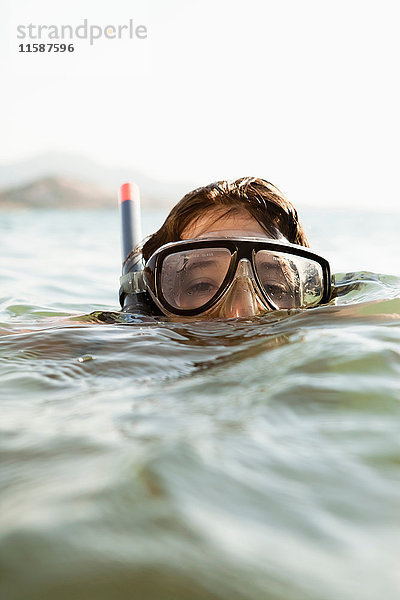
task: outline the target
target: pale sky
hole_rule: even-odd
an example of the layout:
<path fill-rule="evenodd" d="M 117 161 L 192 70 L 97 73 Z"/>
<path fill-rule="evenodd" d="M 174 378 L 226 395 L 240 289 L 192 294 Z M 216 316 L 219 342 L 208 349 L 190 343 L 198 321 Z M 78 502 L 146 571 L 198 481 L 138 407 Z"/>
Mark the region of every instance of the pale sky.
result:
<path fill-rule="evenodd" d="M 2 0 L 0 25 L 2 82 L 0 140 L 0 162 L 5 164 L 46 151 L 57 150 L 85 155 L 106 165 L 132 167 L 160 180 L 187 181 L 200 186 L 216 179 L 253 175 L 267 178 L 281 188 L 293 202 L 317 206 L 350 206 L 354 208 L 400 210 L 398 171 L 400 136 L 399 34 L 399 4 L 397 0 L 278 0 L 114 0 L 108 4 L 92 0 Z M 90 24 L 117 25 L 132 21 L 148 26 L 147 40 L 100 40 L 91 45 L 83 40 L 75 40 L 75 53 L 18 53 L 17 25 L 40 24 L 82 24 L 85 17 Z"/>

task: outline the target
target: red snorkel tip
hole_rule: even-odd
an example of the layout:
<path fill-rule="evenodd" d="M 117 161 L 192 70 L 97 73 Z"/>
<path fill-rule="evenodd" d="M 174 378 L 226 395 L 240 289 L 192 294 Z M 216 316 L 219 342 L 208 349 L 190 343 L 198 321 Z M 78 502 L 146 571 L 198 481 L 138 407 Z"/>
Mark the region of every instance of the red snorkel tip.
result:
<path fill-rule="evenodd" d="M 127 182 L 122 185 L 120 189 L 120 200 L 121 204 L 126 201 L 129 200 L 134 201 L 139 198 L 139 190 L 138 186 L 134 183 Z"/>

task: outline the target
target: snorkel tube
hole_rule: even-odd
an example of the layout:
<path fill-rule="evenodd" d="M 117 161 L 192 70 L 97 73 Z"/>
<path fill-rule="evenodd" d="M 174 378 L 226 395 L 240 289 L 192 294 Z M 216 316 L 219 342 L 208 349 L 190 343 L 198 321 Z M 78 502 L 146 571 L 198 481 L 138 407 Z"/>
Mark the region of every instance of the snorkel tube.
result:
<path fill-rule="evenodd" d="M 123 274 L 126 272 L 124 264 L 126 259 L 135 246 L 136 246 L 142 241 L 140 201 L 140 192 L 138 186 L 134 183 L 123 183 L 120 189 L 120 195 L 119 193 L 121 212 L 121 221 Z"/>
<path fill-rule="evenodd" d="M 121 306 L 123 312 L 128 312 L 143 315 L 149 315 L 153 314 L 152 303 L 148 293 L 143 283 L 142 274 L 143 270 L 142 257 L 140 251 L 132 256 L 128 258 L 134 248 L 139 246 L 142 239 L 140 201 L 140 192 L 138 186 L 134 183 L 127 182 L 121 186 L 119 195 L 121 216 L 122 261 L 122 269 L 121 286 L 119 292 L 119 298 Z"/>

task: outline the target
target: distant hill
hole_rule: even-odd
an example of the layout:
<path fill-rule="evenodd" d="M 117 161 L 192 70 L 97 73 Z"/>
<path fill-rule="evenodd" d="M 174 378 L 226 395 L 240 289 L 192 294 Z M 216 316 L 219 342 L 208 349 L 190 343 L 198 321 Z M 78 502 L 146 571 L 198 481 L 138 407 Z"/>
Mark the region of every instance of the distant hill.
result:
<path fill-rule="evenodd" d="M 5 202 L 4 193 L 9 201 L 18 199 L 15 194 L 10 195 L 11 189 L 22 190 L 26 198 L 31 198 L 33 205 L 42 206 L 39 195 L 36 200 L 28 190 L 29 186 L 32 190 L 32 194 L 37 194 L 42 190 L 45 194 L 49 193 L 53 184 L 64 202 L 68 201 L 66 187 L 71 186 L 70 200 L 73 201 L 73 188 L 77 187 L 76 192 L 82 194 L 82 201 L 89 202 L 92 193 L 88 188 L 94 186 L 95 193 L 99 199 L 108 195 L 115 205 L 119 186 L 126 181 L 133 181 L 139 185 L 144 205 L 165 207 L 175 204 L 184 194 L 195 186 L 191 183 L 173 183 L 154 180 L 132 168 L 109 168 L 86 158 L 65 153 L 46 153 L 9 165 L 0 165 L 0 186 L 2 202 Z"/>
<path fill-rule="evenodd" d="M 115 207 L 117 204 L 116 196 L 110 192 L 98 186 L 62 178 L 48 177 L 49 178 L 40 179 L 27 185 L 17 186 L 6 190 L 0 191 L 0 209 L 17 209 L 36 208 L 63 209 L 67 208 L 76 209 L 97 209 L 109 207 Z"/>

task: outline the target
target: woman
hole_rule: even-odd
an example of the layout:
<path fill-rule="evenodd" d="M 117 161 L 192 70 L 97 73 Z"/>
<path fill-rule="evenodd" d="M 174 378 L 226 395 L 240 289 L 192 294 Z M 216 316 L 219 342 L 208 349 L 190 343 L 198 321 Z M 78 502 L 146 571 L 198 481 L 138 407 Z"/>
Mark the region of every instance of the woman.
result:
<path fill-rule="evenodd" d="M 190 192 L 173 208 L 160 229 L 148 238 L 141 248 L 135 248 L 126 259 L 120 297 L 124 311 L 163 314 L 170 317 L 213 318 L 230 318 L 256 316 L 272 310 L 316 306 L 330 299 L 330 274 L 328 261 L 308 250 L 309 243 L 294 207 L 275 186 L 265 180 L 256 178 L 242 178 L 232 182 L 220 181 Z M 138 271 L 138 258 L 144 262 Z"/>

